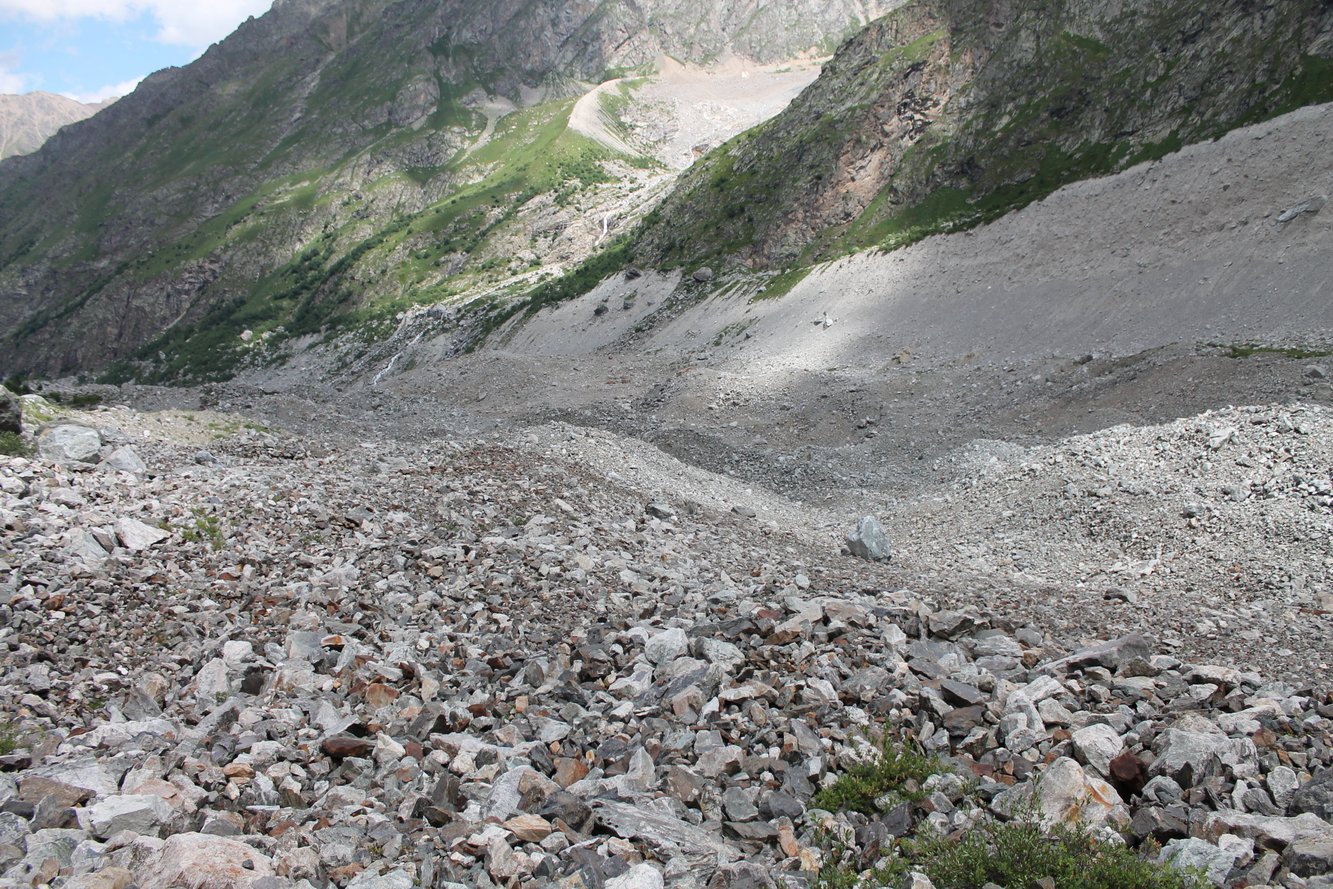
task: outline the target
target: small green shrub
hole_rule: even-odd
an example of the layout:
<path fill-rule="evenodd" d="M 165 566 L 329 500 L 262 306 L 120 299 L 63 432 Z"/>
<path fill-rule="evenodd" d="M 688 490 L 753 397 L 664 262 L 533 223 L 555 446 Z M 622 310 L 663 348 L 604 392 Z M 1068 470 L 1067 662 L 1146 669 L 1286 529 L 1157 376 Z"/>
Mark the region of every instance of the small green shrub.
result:
<path fill-rule="evenodd" d="M 850 858 L 847 845 L 835 833 L 821 832 L 815 837 L 815 845 L 821 850 L 822 856 L 819 869 L 815 875 L 813 889 L 854 889 L 895 886 L 902 884 L 902 879 L 907 873 L 899 859 L 886 859 L 877 867 L 863 873 Z"/>
<path fill-rule="evenodd" d="M 60 405 L 72 408 L 83 408 L 99 406 L 103 403 L 102 397 L 94 393 L 87 392 L 81 393 L 70 393 L 50 392 L 45 396 L 47 400 Z"/>
<path fill-rule="evenodd" d="M 10 432 L 0 432 L 0 455 L 23 457 L 29 456 L 32 452 L 31 446 L 18 433 Z"/>
<path fill-rule="evenodd" d="M 1227 349 L 1229 357 L 1235 359 L 1244 359 L 1259 355 L 1274 355 L 1296 360 L 1306 360 L 1333 356 L 1333 351 L 1271 346 L 1249 343 L 1218 346 Z"/>
<path fill-rule="evenodd" d="M 20 395 L 33 394 L 33 390 L 31 387 L 27 378 L 23 376 L 15 374 L 4 379 L 3 386 L 15 395 Z"/>
<path fill-rule="evenodd" d="M 20 741 L 18 727 L 9 719 L 0 720 L 0 756 L 6 756 L 13 753 L 19 746 Z"/>
<path fill-rule="evenodd" d="M 181 531 L 182 538 L 188 543 L 207 543 L 213 551 L 221 550 L 226 545 L 226 536 L 222 528 L 220 520 L 215 516 L 207 513 L 200 508 L 193 511 L 193 524 Z"/>
<path fill-rule="evenodd" d="M 896 743 L 887 729 L 880 740 L 876 754 L 870 762 L 852 766 L 832 784 L 815 795 L 813 802 L 815 807 L 835 812 L 854 811 L 869 815 L 877 814 L 883 808 L 876 803 L 887 795 L 893 800 L 892 805 L 922 800 L 925 795 L 920 786 L 931 776 L 945 769 L 938 757 L 927 755 L 913 742 Z"/>
<path fill-rule="evenodd" d="M 927 874 L 938 889 L 970 889 L 990 883 L 1009 889 L 1027 889 L 1045 878 L 1051 878 L 1060 889 L 1203 889 L 1207 884 L 1198 874 L 1156 864 L 1126 846 L 1099 843 L 1084 830 L 1062 825 L 1045 831 L 1034 818 L 1005 823 L 989 820 L 959 837 L 927 836 L 902 844 L 903 859 L 908 868 Z"/>
<path fill-rule="evenodd" d="M 857 860 L 837 831 L 820 830 L 813 839 L 823 858 L 813 884 L 814 889 L 885 889 L 901 885 L 910 872 L 924 873 L 938 889 L 974 889 L 991 883 L 1004 889 L 1028 889 L 1049 878 L 1061 889 L 1205 889 L 1209 885 L 1204 874 L 1157 864 L 1152 858 L 1158 847 L 1150 843 L 1140 852 L 1123 845 L 1100 842 L 1085 829 L 1066 825 L 1044 828 L 1035 798 L 1015 813 L 1012 821 L 1002 822 L 984 813 L 972 829 L 944 836 L 927 827 L 897 841 L 878 861 Z M 886 730 L 871 762 L 853 767 L 813 798 L 813 806 L 830 811 L 855 811 L 872 816 L 886 806 L 921 800 L 925 795 L 920 788 L 929 776 L 942 772 L 944 764 L 911 742 L 897 743 Z"/>

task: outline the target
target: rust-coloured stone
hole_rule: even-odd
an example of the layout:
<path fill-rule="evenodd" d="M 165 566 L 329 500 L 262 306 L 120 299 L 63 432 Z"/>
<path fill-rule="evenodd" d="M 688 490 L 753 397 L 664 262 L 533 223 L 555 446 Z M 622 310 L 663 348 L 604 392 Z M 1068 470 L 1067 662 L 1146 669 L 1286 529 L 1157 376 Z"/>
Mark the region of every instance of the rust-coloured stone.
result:
<path fill-rule="evenodd" d="M 1110 781 L 1123 800 L 1128 800 L 1142 791 L 1148 780 L 1147 769 L 1139 758 L 1129 751 L 1125 751 L 1109 763 Z"/>

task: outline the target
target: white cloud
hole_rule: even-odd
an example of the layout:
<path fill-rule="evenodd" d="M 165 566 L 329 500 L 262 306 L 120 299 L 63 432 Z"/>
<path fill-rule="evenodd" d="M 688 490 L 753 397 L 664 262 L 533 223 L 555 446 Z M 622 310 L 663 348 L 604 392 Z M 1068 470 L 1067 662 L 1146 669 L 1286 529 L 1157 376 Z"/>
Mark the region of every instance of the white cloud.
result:
<path fill-rule="evenodd" d="M 29 91 L 32 87 L 32 77 L 18 70 L 21 60 L 16 54 L 6 53 L 0 53 L 0 94 L 19 94 Z"/>
<path fill-rule="evenodd" d="M 64 95 L 79 102 L 86 104 L 96 104 L 111 98 L 119 98 L 129 95 L 139 84 L 143 78 L 141 77 L 120 83 L 107 86 L 89 93 L 65 93 Z"/>
<path fill-rule="evenodd" d="M 27 92 L 29 80 L 27 76 L 21 73 L 8 70 L 0 69 L 0 94 L 19 94 Z"/>
<path fill-rule="evenodd" d="M 85 18 L 123 20 L 147 13 L 158 23 L 159 30 L 154 39 L 167 43 L 192 47 L 200 49 L 227 36 L 248 17 L 262 14 L 271 6 L 272 0 L 0 0 L 0 15 L 9 14 L 45 22 Z"/>

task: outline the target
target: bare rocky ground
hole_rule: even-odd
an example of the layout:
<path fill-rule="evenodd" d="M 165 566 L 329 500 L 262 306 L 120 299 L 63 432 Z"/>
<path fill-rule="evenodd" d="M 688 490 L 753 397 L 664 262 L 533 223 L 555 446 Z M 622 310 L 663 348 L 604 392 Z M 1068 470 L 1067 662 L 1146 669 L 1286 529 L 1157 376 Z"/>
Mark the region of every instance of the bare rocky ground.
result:
<path fill-rule="evenodd" d="M 467 356 L 444 321 L 406 318 L 400 340 L 358 359 L 314 349 L 291 367 L 203 391 L 128 389 L 107 393 L 116 407 L 74 415 L 62 463 L 49 430 L 43 456 L 0 463 L 0 698 L 14 748 L 0 760 L 0 872 L 8 886 L 408 887 L 413 886 L 730 887 L 810 885 L 822 858 L 863 866 L 919 825 L 957 832 L 1011 813 L 1040 777 L 1041 819 L 1082 823 L 1107 842 L 1163 842 L 1165 858 L 1202 865 L 1216 885 L 1327 887 L 1333 864 L 1333 703 L 1328 682 L 1333 581 L 1333 396 L 1328 375 L 1328 212 L 1279 217 L 1325 187 L 1329 109 L 1308 111 L 1104 182 L 1084 184 L 987 229 L 822 269 L 782 300 L 753 302 L 754 280 L 712 299 L 667 275 L 616 281 Z M 815 792 L 868 753 L 865 733 L 887 728 L 949 758 L 919 803 L 888 802 L 872 816 L 818 810 Z M 878 515 L 895 544 L 891 562 L 868 563 L 843 552 L 844 536 L 866 512 Z M 1091 217 L 1107 235 L 1037 247 Z M 1160 233 L 1184 225 L 1195 245 L 1153 252 Z M 1219 288 L 1196 267 L 1243 258 Z M 1265 175 L 1219 177 L 1227 156 Z M 1276 350 L 1235 358 L 1230 347 L 1249 341 Z"/>
<path fill-rule="evenodd" d="M 820 835 L 843 834 L 847 867 L 866 866 L 916 824 L 957 831 L 1012 812 L 1042 774 L 1039 818 L 1165 845 L 1163 857 L 1206 867 L 1220 885 L 1328 886 L 1333 713 L 1321 640 L 1294 630 L 1293 610 L 1226 611 L 1186 595 L 1198 565 L 1178 552 L 1121 567 L 1114 602 L 1096 589 L 995 583 L 994 573 L 955 571 L 929 550 L 879 565 L 838 552 L 831 512 L 671 459 L 636 439 L 558 423 L 495 434 L 408 440 L 366 436 L 355 421 L 292 433 L 220 413 L 113 408 L 61 416 L 40 435 L 44 456 L 0 464 L 2 706 L 12 749 L 0 761 L 1 881 L 8 886 L 124 887 L 707 886 L 807 885 L 830 853 Z M 1328 487 L 1298 479 L 1327 454 L 1331 419 L 1318 407 L 1235 411 L 1153 429 L 1126 429 L 1029 450 L 999 445 L 968 450 L 961 485 L 939 494 L 941 508 L 962 495 L 983 515 L 996 487 L 1031 478 L 1015 529 L 1036 529 L 1054 502 L 1088 515 L 1148 495 L 1115 482 L 1090 491 L 1141 440 L 1171 464 L 1250 465 L 1253 523 L 1328 518 Z M 888 802 L 877 816 L 819 810 L 814 793 L 869 752 L 867 737 L 885 727 L 949 758 L 919 804 Z M 1212 634 L 1249 652 L 1287 646 L 1285 680 L 1249 671 L 1226 656 L 1195 667 L 1175 655 L 1207 650 L 1196 624 L 1174 641 L 1162 615 L 1214 615 Z M 1181 546 L 1227 520 L 1224 503 L 1209 497 L 1180 519 Z M 1053 498 L 1043 475 L 1069 463 Z M 1166 630 L 1162 646 L 1127 630 Z M 1300 619 L 1327 634 L 1327 618 L 1313 612 Z"/>

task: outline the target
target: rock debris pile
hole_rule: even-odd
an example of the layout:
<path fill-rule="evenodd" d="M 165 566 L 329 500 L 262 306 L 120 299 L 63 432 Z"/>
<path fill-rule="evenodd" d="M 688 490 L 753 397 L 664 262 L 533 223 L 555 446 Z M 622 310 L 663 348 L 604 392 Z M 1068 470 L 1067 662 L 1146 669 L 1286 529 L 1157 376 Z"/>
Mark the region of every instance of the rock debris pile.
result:
<path fill-rule="evenodd" d="M 0 772 L 0 886 L 87 889 L 528 886 L 712 889 L 809 885 L 829 849 L 817 837 L 841 835 L 848 862 L 867 863 L 921 823 L 952 831 L 1039 804 L 1040 817 L 1163 844 L 1163 858 L 1204 867 L 1219 886 L 1329 887 L 1333 860 L 1333 710 L 1326 677 L 1283 683 L 1225 666 L 1185 665 L 1134 634 L 1091 646 L 971 606 L 966 588 L 945 598 L 884 586 L 881 566 L 819 549 L 733 513 L 703 513 L 599 479 L 574 462 L 535 463 L 517 449 L 470 443 L 327 445 L 247 430 L 206 450 L 102 428 L 100 438 L 139 457 L 143 472 L 41 459 L 0 458 L 0 712 L 5 720 Z M 816 792 L 870 753 L 876 731 L 912 737 L 949 766 L 924 784 L 924 800 L 871 815 L 817 809 Z"/>
<path fill-rule="evenodd" d="M 998 581 L 992 608 L 1020 607 L 1029 620 L 1037 621 L 1053 599 L 1075 594 L 1081 605 L 1064 616 L 1071 631 L 1122 634 L 1149 629 L 1164 650 L 1186 659 L 1242 665 L 1275 677 L 1298 679 L 1331 670 L 1333 618 L 1333 414 L 1314 404 L 1226 409 L 1151 427 L 1120 426 L 1027 449 L 998 442 L 976 443 L 956 456 L 949 469 L 955 478 L 948 488 L 898 507 L 893 532 L 904 562 L 923 571 L 943 569 Z"/>

